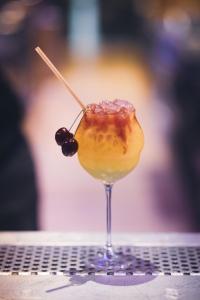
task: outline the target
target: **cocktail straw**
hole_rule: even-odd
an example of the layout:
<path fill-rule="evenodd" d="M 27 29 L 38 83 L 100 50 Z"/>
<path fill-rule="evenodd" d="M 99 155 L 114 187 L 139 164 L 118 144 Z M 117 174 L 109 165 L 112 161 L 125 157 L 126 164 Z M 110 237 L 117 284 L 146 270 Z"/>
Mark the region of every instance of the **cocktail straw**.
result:
<path fill-rule="evenodd" d="M 41 47 L 36 47 L 35 50 L 47 65 L 58 79 L 62 82 L 73 97 L 81 107 L 81 108 L 85 110 L 86 108 L 85 106 L 73 90 L 67 81 L 61 74 L 49 59 L 46 55 L 40 48 Z"/>

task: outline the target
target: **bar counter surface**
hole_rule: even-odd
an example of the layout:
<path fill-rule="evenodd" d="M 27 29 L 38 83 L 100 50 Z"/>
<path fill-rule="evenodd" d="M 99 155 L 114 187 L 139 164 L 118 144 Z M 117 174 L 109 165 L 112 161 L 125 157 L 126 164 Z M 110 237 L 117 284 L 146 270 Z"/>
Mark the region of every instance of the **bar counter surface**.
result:
<path fill-rule="evenodd" d="M 161 300 L 166 299 L 183 299 L 200 300 L 200 234 L 167 233 L 161 234 L 152 233 L 146 234 L 113 234 L 113 244 L 127 253 L 127 257 L 137 258 L 138 268 L 123 272 L 108 272 L 104 273 L 81 269 L 83 261 L 87 255 L 92 256 L 98 247 L 103 246 L 105 239 L 104 233 L 87 233 L 25 232 L 0 232 L 0 300 L 17 300 L 64 299 L 86 300 L 105 299 L 125 300 L 134 299 L 140 300 L 147 299 Z"/>

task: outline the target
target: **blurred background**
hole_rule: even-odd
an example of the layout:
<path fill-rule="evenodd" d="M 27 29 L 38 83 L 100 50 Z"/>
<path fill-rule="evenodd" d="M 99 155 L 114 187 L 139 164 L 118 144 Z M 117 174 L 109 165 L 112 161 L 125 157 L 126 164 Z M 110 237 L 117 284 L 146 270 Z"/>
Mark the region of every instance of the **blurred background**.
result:
<path fill-rule="evenodd" d="M 140 231 L 200 231 L 200 26 L 200 2 L 196 0 L 59 0 L 31 0 L 5 1 L 1 0 L 0 5 L 0 130 L 1 134 L 0 155 L 0 230 L 32 230 L 105 231 L 105 199 L 103 185 L 89 175 L 80 167 L 77 157 L 69 158 L 64 157 L 55 142 L 55 132 L 62 126 L 69 128 L 80 111 L 78 106 L 62 85 L 53 75 L 34 50 L 39 45 L 67 79 L 85 104 L 110 99 L 125 99 L 133 103 L 145 135 L 145 145 L 140 162 L 135 170 L 128 176 L 116 183 L 113 190 L 113 231 L 129 232 Z"/>

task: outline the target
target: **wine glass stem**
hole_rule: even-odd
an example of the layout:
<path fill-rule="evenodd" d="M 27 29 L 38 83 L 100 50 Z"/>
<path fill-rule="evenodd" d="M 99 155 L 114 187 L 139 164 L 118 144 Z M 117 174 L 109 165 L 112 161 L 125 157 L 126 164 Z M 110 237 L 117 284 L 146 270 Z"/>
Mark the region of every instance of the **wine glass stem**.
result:
<path fill-rule="evenodd" d="M 112 184 L 104 184 L 105 188 L 106 198 L 106 224 L 107 230 L 106 247 L 106 256 L 111 257 L 113 254 L 112 244 L 111 231 L 111 220 L 112 222 L 111 213 L 111 207 L 112 189 Z"/>

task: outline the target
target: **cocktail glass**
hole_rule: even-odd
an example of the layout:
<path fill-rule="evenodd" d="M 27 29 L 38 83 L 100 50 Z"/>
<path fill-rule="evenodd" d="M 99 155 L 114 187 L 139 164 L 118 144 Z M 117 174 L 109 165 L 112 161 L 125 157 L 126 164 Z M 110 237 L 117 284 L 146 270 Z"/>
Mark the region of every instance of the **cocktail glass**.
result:
<path fill-rule="evenodd" d="M 99 269 L 106 269 L 119 270 L 127 267 L 122 255 L 115 253 L 112 245 L 111 228 L 111 201 L 113 184 L 118 180 L 122 178 L 132 171 L 138 163 L 144 142 L 143 132 L 137 120 L 133 105 L 126 101 L 120 100 L 104 101 L 99 104 L 92 104 L 88 105 L 85 112 L 75 133 L 75 137 L 79 144 L 78 155 L 79 162 L 84 169 L 95 178 L 103 182 L 105 188 L 106 200 L 106 219 L 107 235 L 105 247 L 98 254 L 91 265 Z"/>

